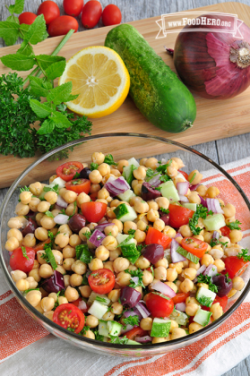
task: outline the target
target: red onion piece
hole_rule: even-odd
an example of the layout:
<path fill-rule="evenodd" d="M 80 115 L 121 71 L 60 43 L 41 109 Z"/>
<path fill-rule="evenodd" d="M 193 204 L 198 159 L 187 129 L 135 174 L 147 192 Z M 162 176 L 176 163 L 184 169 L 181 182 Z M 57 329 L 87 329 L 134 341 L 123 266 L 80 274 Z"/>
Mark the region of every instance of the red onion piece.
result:
<path fill-rule="evenodd" d="M 153 289 L 160 292 L 161 293 L 171 298 L 173 298 L 176 294 L 170 287 L 162 282 L 158 281 L 159 282 L 153 283 L 150 285 L 152 289 Z"/>
<path fill-rule="evenodd" d="M 124 178 L 124 177 L 121 176 L 116 179 L 112 177 L 110 177 L 104 186 L 107 189 L 111 196 L 116 196 L 123 193 L 129 189 L 130 189 L 130 186 Z"/>
<path fill-rule="evenodd" d="M 123 314 L 124 317 L 127 318 L 131 316 L 134 316 L 138 314 L 134 311 L 130 310 L 129 311 L 125 311 Z"/>
<path fill-rule="evenodd" d="M 175 305 L 175 309 L 182 312 L 185 312 L 186 306 L 186 305 L 183 301 L 182 303 L 178 303 Z"/>
<path fill-rule="evenodd" d="M 189 201 L 187 197 L 182 195 L 178 196 L 180 197 L 180 202 L 185 203 L 189 203 Z"/>
<path fill-rule="evenodd" d="M 142 256 L 150 261 L 153 265 L 163 258 L 164 256 L 164 249 L 162 245 L 158 244 L 149 244 L 151 245 L 147 245 L 142 251 Z"/>
<path fill-rule="evenodd" d="M 196 274 L 197 276 L 204 272 L 206 270 L 206 266 L 204 265 L 203 265 L 197 270 Z"/>
<path fill-rule="evenodd" d="M 224 213 L 220 205 L 220 203 L 218 199 L 214 199 L 208 198 L 206 199 L 208 211 L 210 211 L 210 209 L 213 213 L 220 214 L 224 214 Z"/>
<path fill-rule="evenodd" d="M 127 286 L 121 289 L 120 301 L 121 299 L 121 304 L 126 307 L 131 308 L 135 307 L 140 300 L 141 298 L 141 293 L 134 289 L 134 288 Z"/>
<path fill-rule="evenodd" d="M 147 335 L 147 336 L 140 337 L 136 336 L 135 339 L 136 342 L 143 343 L 147 343 L 152 341 L 152 337 L 151 337 Z"/>
<path fill-rule="evenodd" d="M 62 224 L 67 224 L 69 219 L 69 216 L 62 214 L 58 214 L 58 215 L 54 217 L 54 222 L 57 224 L 64 225 Z"/>
<path fill-rule="evenodd" d="M 60 207 L 63 208 L 67 208 L 68 204 L 60 195 L 58 195 L 56 204 Z"/>
<path fill-rule="evenodd" d="M 176 240 L 172 239 L 171 243 L 170 248 L 171 259 L 172 263 L 183 262 L 181 261 L 186 261 L 186 258 L 181 255 L 180 254 L 176 252 L 177 248 L 180 246 L 178 242 Z"/>
<path fill-rule="evenodd" d="M 179 233 L 177 233 L 174 239 L 179 238 L 179 237 L 183 238 L 181 234 Z"/>
<path fill-rule="evenodd" d="M 138 284 L 139 280 L 139 277 L 138 277 L 134 276 L 136 277 L 131 277 L 131 280 L 136 284 Z"/>
<path fill-rule="evenodd" d="M 89 239 L 90 242 L 97 247 L 99 247 L 101 245 L 102 241 L 105 237 L 105 235 L 100 231 L 95 229 L 95 231 L 94 231 Z"/>
<path fill-rule="evenodd" d="M 149 183 L 151 187 L 155 187 L 155 188 L 162 184 L 162 181 L 160 180 L 161 174 L 159 174 L 151 178 L 148 182 Z"/>
<path fill-rule="evenodd" d="M 198 195 L 200 198 L 202 206 L 206 207 L 207 209 L 207 203 L 205 199 L 199 195 Z"/>
<path fill-rule="evenodd" d="M 189 188 L 191 191 L 197 190 L 195 189 L 201 184 L 197 184 L 195 185 L 190 185 Z"/>
<path fill-rule="evenodd" d="M 145 305 L 139 302 L 134 308 L 134 310 L 139 312 L 141 317 L 144 318 L 146 318 L 150 316 L 150 312 L 147 310 L 146 306 L 143 306 Z"/>
<path fill-rule="evenodd" d="M 189 182 L 178 182 L 177 185 L 177 190 L 180 196 L 185 196 L 187 194 L 189 187 Z"/>
<path fill-rule="evenodd" d="M 203 274 L 208 276 L 211 277 L 217 276 L 215 275 L 218 274 L 218 271 L 216 266 L 212 264 L 210 264 L 203 273 Z"/>
<path fill-rule="evenodd" d="M 107 226 L 112 226 L 115 224 L 111 222 L 104 222 L 95 227 L 96 231 L 97 230 L 103 231 Z"/>
<path fill-rule="evenodd" d="M 86 310 L 88 308 L 86 302 L 83 300 L 81 300 L 78 305 L 78 308 L 81 310 Z"/>
<path fill-rule="evenodd" d="M 212 237 L 214 239 L 218 240 L 220 236 L 220 233 L 218 231 L 214 231 Z"/>

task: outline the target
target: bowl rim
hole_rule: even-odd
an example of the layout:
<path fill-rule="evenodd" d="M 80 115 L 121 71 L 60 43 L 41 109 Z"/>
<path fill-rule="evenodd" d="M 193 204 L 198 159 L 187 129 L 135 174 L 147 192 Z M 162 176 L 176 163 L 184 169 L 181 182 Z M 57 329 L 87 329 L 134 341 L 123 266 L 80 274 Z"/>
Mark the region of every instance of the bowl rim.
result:
<path fill-rule="evenodd" d="M 203 338 L 206 333 L 210 332 L 218 327 L 230 317 L 232 313 L 236 310 L 246 297 L 250 289 L 250 279 L 245 286 L 240 296 L 222 316 L 207 326 L 198 331 L 183 337 L 169 341 L 156 344 L 132 345 L 124 344 L 126 345 L 117 344 L 90 339 L 71 332 L 59 326 L 38 311 L 30 304 L 16 287 L 4 262 L 2 246 L 0 241 L 0 265 L 3 270 L 5 278 L 16 298 L 26 307 L 26 311 L 30 312 L 36 317 L 54 330 L 73 338 L 83 343 L 93 345 L 97 345 L 102 348 L 122 350 L 159 350 L 163 347 L 166 351 L 170 348 L 175 345 L 181 344 L 185 346 L 192 343 L 196 337 L 199 341 L 199 337 Z M 150 139 L 154 141 L 162 142 L 168 145 L 173 145 L 185 150 L 192 154 L 196 154 L 215 167 L 228 179 L 239 192 L 250 212 L 250 203 L 245 193 L 235 180 L 218 164 L 202 153 L 184 144 L 162 137 L 146 134 L 136 133 L 117 132 L 113 133 L 105 133 L 89 136 L 70 142 L 58 147 L 43 155 L 24 170 L 12 184 L 6 194 L 0 208 L 0 234 L 2 231 L 3 215 L 10 198 L 24 177 L 28 173 L 36 166 L 56 153 L 67 148 L 86 142 L 90 140 L 112 137 L 133 137 Z"/>

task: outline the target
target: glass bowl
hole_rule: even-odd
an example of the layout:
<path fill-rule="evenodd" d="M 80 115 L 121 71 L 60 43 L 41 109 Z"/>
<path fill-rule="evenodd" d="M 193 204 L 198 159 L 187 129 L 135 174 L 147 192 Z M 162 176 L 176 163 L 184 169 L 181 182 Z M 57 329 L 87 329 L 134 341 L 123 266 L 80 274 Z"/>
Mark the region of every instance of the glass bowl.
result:
<path fill-rule="evenodd" d="M 79 336 L 60 327 L 41 314 L 32 306 L 28 302 L 17 289 L 10 275 L 9 258 L 9 252 L 4 248 L 8 232 L 7 224 L 10 217 L 14 215 L 15 207 L 18 201 L 19 188 L 32 182 L 45 180 L 55 173 L 55 169 L 65 161 L 57 160 L 58 153 L 74 146 L 74 151 L 70 153 L 68 161 L 90 162 L 92 153 L 96 151 L 113 154 L 115 160 L 126 159 L 133 157 L 138 158 L 162 155 L 166 160 L 173 156 L 180 156 L 186 165 L 186 171 L 191 171 L 196 168 L 200 171 L 206 171 L 204 177 L 211 175 L 220 175 L 220 183 L 222 187 L 220 197 L 226 200 L 226 194 L 228 187 L 233 194 L 235 207 L 240 207 L 246 216 L 250 218 L 249 213 L 250 205 L 246 196 L 240 187 L 227 172 L 209 158 L 189 147 L 165 138 L 135 133 L 107 133 L 92 136 L 74 141 L 57 148 L 41 157 L 27 168 L 14 182 L 8 191 L 1 207 L 0 218 L 1 241 L 0 262 L 7 282 L 21 306 L 27 311 L 30 316 L 50 332 L 56 336 L 82 349 L 100 354 L 137 357 L 151 356 L 161 354 L 189 345 L 205 337 L 226 321 L 243 301 L 250 289 L 250 281 L 247 282 L 243 290 L 236 295 L 233 302 L 229 303 L 226 311 L 220 318 L 201 330 L 185 337 L 153 345 L 120 345 L 93 340 Z"/>

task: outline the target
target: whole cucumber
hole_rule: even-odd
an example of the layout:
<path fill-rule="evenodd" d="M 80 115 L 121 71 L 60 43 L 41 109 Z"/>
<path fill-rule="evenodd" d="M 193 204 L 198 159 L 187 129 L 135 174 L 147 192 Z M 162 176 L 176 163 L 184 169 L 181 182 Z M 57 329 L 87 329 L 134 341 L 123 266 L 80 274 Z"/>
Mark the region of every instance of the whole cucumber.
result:
<path fill-rule="evenodd" d="M 129 72 L 131 80 L 130 94 L 136 106 L 147 119 L 156 126 L 166 131 L 176 133 L 184 131 L 192 127 L 194 121 L 196 116 L 196 105 L 193 96 L 184 84 L 179 80 L 177 76 L 154 51 L 143 37 L 133 26 L 126 24 L 122 24 L 110 30 L 105 41 L 105 46 L 114 50 L 120 55 L 126 66 Z"/>

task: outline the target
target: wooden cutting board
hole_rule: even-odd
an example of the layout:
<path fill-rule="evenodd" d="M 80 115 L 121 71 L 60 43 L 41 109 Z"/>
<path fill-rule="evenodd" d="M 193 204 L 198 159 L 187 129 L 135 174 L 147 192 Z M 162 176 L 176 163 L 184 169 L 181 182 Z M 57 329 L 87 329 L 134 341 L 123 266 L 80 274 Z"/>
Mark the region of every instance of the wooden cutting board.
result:
<path fill-rule="evenodd" d="M 197 107 L 197 117 L 193 126 L 190 130 L 177 134 L 165 132 L 155 127 L 142 116 L 129 97 L 125 102 L 115 113 L 100 119 L 92 119 L 93 125 L 92 134 L 116 132 L 135 132 L 165 137 L 189 145 L 193 145 L 250 132 L 250 88 L 235 98 L 223 101 L 210 100 L 195 96 Z M 177 33 L 170 34 L 164 39 L 156 39 L 159 29 L 156 22 L 161 17 L 155 17 L 137 21 L 131 23 L 145 38 L 164 61 L 175 71 L 172 58 L 168 56 L 164 50 L 164 44 L 173 49 Z M 161 144 L 156 148 L 146 140 L 138 145 L 125 143 L 121 140 L 110 144 L 110 140 L 102 142 L 102 152 L 110 152 L 117 158 L 127 158 L 128 154 L 137 157 L 166 153 L 166 146 Z M 95 45 L 103 45 L 107 32 L 113 27 L 105 27 L 74 34 L 59 54 L 67 59 L 83 48 Z M 9 186 L 18 177 L 20 173 L 39 157 L 21 159 L 10 156 L 0 156 L 0 188 Z M 238 18 L 250 26 L 250 7 L 244 4 L 229 2 L 198 8 L 206 13 L 210 11 L 237 14 Z M 32 179 L 42 180 L 49 176 L 61 162 L 44 162 L 32 175 Z M 35 54 L 50 54 L 63 37 L 55 37 L 46 40 L 35 47 Z M 79 146 L 70 156 L 71 160 L 83 160 L 82 150 Z M 0 56 L 16 52 L 18 46 L 0 48 Z M 89 148 L 88 143 L 84 147 L 84 155 L 92 154 L 95 149 L 93 142 Z M 0 64 L 0 74 L 8 73 L 9 69 Z M 27 72 L 19 72 L 26 78 Z M 101 151 L 96 142 L 96 150 Z"/>

